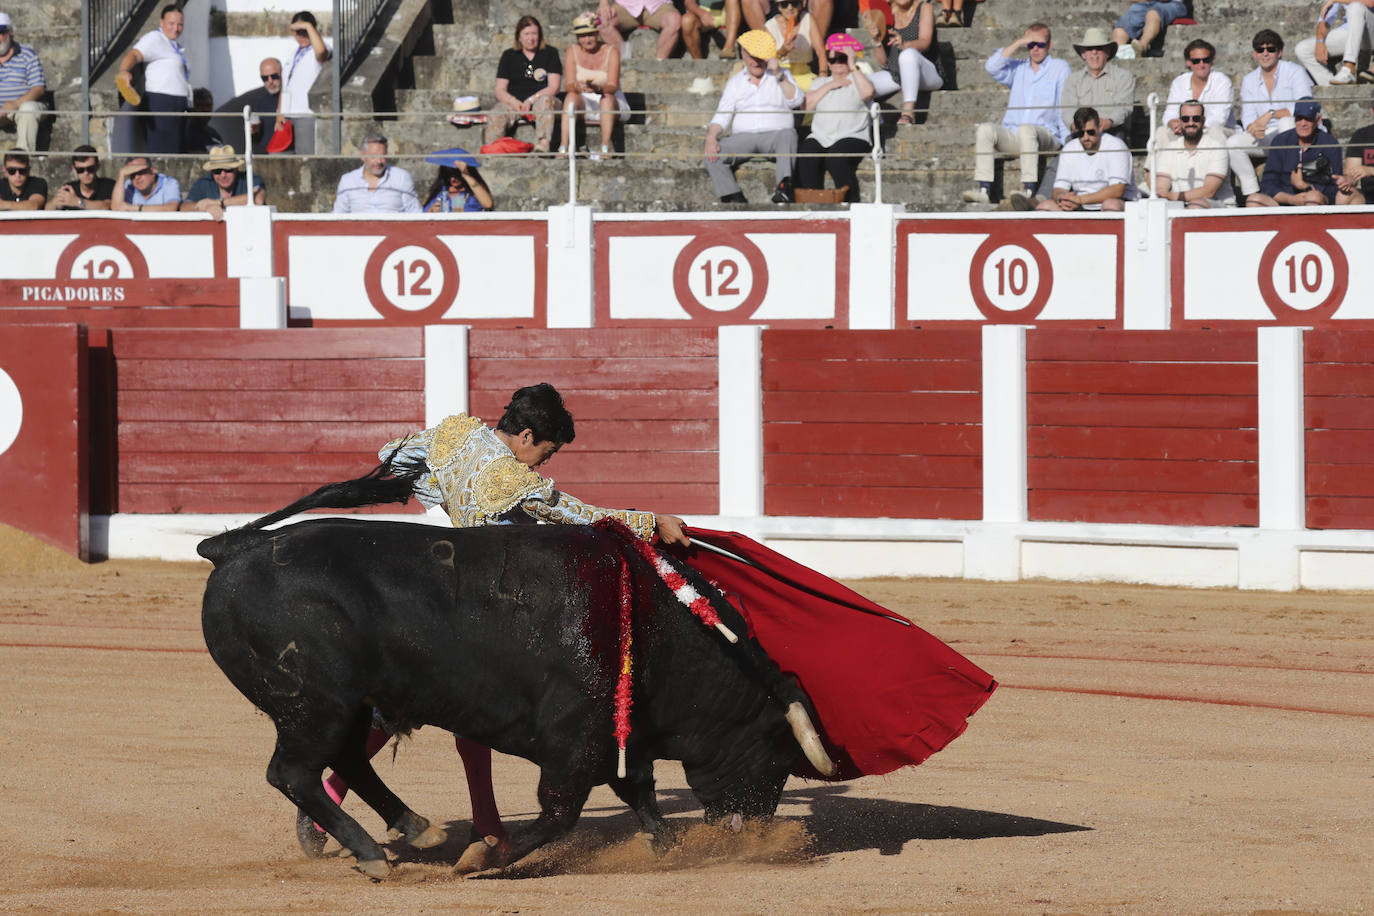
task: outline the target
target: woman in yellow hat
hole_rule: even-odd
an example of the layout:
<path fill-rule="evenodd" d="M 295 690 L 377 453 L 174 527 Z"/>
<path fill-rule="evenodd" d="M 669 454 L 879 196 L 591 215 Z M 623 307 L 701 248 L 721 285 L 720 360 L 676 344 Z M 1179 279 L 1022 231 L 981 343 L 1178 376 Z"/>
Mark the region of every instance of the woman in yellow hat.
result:
<path fill-rule="evenodd" d="M 564 66 L 566 97 L 560 155 L 575 147 L 576 118 L 579 113 L 588 124 L 600 123 L 600 151 L 591 155 L 594 160 L 613 155 L 612 138 L 617 116 L 628 117 L 631 108 L 620 86 L 620 54 L 617 48 L 603 40 L 596 15 L 584 13 L 574 19 L 572 31 L 576 41 L 566 50 Z M 575 113 L 569 116 L 570 109 Z"/>

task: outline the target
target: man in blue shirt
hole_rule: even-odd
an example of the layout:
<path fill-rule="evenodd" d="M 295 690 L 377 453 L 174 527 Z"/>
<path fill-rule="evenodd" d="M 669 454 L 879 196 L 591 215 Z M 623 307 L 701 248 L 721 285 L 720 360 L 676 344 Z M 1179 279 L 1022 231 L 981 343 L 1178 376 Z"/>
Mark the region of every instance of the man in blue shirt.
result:
<path fill-rule="evenodd" d="M 1359 202 L 1356 189 L 1343 173 L 1341 150 L 1334 138 L 1320 127 L 1321 105 L 1309 97 L 1297 102 L 1294 109 L 1295 128 L 1274 135 L 1266 162 L 1259 192 L 1247 196 L 1246 207 L 1324 205 L 1334 203 L 1344 205 Z"/>
<path fill-rule="evenodd" d="M 16 145 L 20 150 L 35 151 L 39 115 L 47 109 L 41 100 L 46 93 L 45 76 L 40 60 L 32 48 L 20 45 L 15 38 L 10 16 L 0 11 L 0 127 L 17 132 Z"/>
<path fill-rule="evenodd" d="M 341 176 L 337 189 L 333 213 L 404 212 L 419 213 L 421 209 L 411 176 L 405 169 L 389 166 L 387 157 L 388 143 L 387 138 L 379 134 L 371 134 L 362 143 L 362 166 Z"/>
<path fill-rule="evenodd" d="M 172 212 L 179 209 L 181 202 L 180 186 L 176 179 L 159 173 L 146 156 L 134 156 L 129 159 L 116 178 L 116 184 L 119 189 L 111 201 L 111 210 L 129 212 Z"/>
<path fill-rule="evenodd" d="M 985 69 L 996 80 L 1011 89 L 1008 107 L 1001 124 L 981 123 L 976 128 L 974 179 L 979 186 L 963 193 L 963 200 L 972 203 L 989 203 L 989 191 L 993 182 L 995 152 L 1020 154 L 1021 180 L 1028 196 L 1034 193 L 1037 183 L 1041 152 L 1059 150 L 1067 138 L 1067 128 L 1059 110 L 1063 87 L 1071 71 L 1069 64 L 1060 59 L 1050 57 L 1051 35 L 1048 25 L 1038 22 L 1029 26 L 1018 41 L 993 53 L 986 62 Z M 1012 56 L 1024 46 L 1029 57 L 1020 61 Z"/>
<path fill-rule="evenodd" d="M 179 208 L 183 211 L 209 212 L 217 220 L 223 220 L 225 206 L 245 205 L 249 202 L 247 179 L 243 172 L 244 160 L 236 154 L 230 144 L 211 148 L 209 160 L 201 166 L 208 174 L 196 180 L 192 185 L 185 200 Z M 260 176 L 255 174 L 253 178 L 253 204 L 262 205 L 266 202 L 265 185 Z"/>

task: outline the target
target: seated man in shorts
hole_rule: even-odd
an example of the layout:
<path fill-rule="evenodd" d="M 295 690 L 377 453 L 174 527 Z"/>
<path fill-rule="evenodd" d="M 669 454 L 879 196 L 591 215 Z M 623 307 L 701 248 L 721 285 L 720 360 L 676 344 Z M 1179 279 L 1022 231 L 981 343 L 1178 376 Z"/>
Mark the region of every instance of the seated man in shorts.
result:
<path fill-rule="evenodd" d="M 1143 57 L 1162 35 L 1167 26 L 1176 20 L 1190 15 L 1187 3 L 1182 0 L 1143 0 L 1143 2 L 1132 2 L 1116 23 L 1112 35 L 1119 48 L 1117 56 L 1121 59 L 1131 59 L 1138 56 Z"/>

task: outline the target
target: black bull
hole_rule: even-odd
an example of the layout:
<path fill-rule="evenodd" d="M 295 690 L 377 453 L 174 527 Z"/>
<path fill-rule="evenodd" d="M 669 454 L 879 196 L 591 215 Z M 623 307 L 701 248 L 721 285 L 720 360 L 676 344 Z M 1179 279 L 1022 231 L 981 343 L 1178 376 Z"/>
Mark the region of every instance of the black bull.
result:
<path fill-rule="evenodd" d="M 384 785 L 362 752 L 373 706 L 401 726 L 435 725 L 539 765 L 539 818 L 510 835 L 482 864 L 506 865 L 572 828 L 593 786 L 607 782 L 661 844 L 670 836 L 654 798 L 653 760 L 678 759 L 709 820 L 731 815 L 771 817 L 788 774 L 803 761 L 784 710 L 794 701 L 810 704 L 752 639 L 733 646 L 680 603 L 648 562 L 616 532 L 581 526 L 514 526 L 461 530 L 414 524 L 335 519 L 308 521 L 272 531 L 239 529 L 202 541 L 199 553 L 216 563 L 205 592 L 202 622 L 209 653 L 233 684 L 277 725 L 277 741 L 266 779 L 355 855 L 363 872 L 379 877 L 388 870 L 383 850 L 326 794 L 320 779 L 326 766 L 338 771 L 394 832 L 422 846 L 444 838 Z M 613 710 L 620 665 L 620 612 L 626 567 L 632 600 L 633 702 L 625 778 L 617 778 Z M 736 634 L 746 633 L 744 621 L 697 573 L 674 563 Z"/>

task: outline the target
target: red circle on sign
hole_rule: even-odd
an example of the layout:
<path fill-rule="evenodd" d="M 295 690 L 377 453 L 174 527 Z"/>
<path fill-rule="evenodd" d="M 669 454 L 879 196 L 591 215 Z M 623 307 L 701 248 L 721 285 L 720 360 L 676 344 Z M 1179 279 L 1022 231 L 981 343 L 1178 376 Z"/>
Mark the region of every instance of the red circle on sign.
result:
<path fill-rule="evenodd" d="M 674 292 L 680 305 L 697 321 L 704 324 L 729 324 L 751 316 L 765 297 L 768 284 L 768 273 L 766 261 L 761 251 L 742 231 L 727 229 L 720 231 L 713 229 L 711 234 L 701 233 L 683 248 L 676 259 L 673 272 Z M 706 307 L 691 290 L 689 276 L 694 259 L 704 251 L 715 247 L 728 247 L 737 250 L 748 263 L 752 273 L 752 286 L 747 296 L 733 309 L 718 311 Z"/>
<path fill-rule="evenodd" d="M 1053 287 L 1053 268 L 1046 249 L 1035 237 L 1024 232 L 1024 228 L 1012 223 L 994 224 L 985 240 L 974 253 L 970 264 L 969 281 L 972 298 L 983 316 L 992 322 L 1017 323 L 1028 321 L 1037 317 L 1047 302 Z M 1036 292 L 1029 303 L 1021 309 L 1008 310 L 998 307 L 986 293 L 983 283 L 983 272 L 990 254 L 1005 245 L 1013 245 L 1024 249 L 1035 259 L 1039 280 Z"/>
<path fill-rule="evenodd" d="M 364 273 L 364 286 L 371 304 L 384 317 L 394 324 L 411 325 L 433 324 L 441 319 L 455 301 L 459 286 L 459 272 L 456 260 L 448 247 L 437 243 L 431 238 L 393 236 L 386 238 L 375 248 L 366 265 Z M 409 310 L 397 306 L 388 296 L 382 285 L 382 268 L 388 256 L 405 247 L 419 247 L 434 257 L 442 270 L 443 280 L 434 302 L 423 309 Z"/>
<path fill-rule="evenodd" d="M 1312 235 L 1298 227 L 1282 227 L 1264 249 L 1258 268 L 1258 283 L 1262 298 L 1278 321 L 1285 324 L 1294 323 L 1302 324 L 1331 318 L 1345 297 L 1349 279 L 1349 264 L 1344 251 L 1326 229 Z M 1273 270 L 1280 255 L 1291 245 L 1298 242 L 1306 242 L 1318 247 L 1330 258 L 1333 277 L 1331 291 L 1319 304 L 1309 309 L 1294 308 L 1283 300 L 1273 282 Z"/>
<path fill-rule="evenodd" d="M 87 230 L 78 234 L 63 250 L 56 264 L 56 279 L 89 279 L 71 277 L 72 271 L 80 255 L 89 249 L 98 246 L 113 248 L 125 256 L 133 273 L 133 277 L 95 278 L 113 280 L 136 279 L 149 279 L 149 273 L 146 260 L 139 248 L 124 235 L 111 232 L 100 232 Z"/>

